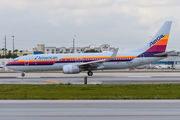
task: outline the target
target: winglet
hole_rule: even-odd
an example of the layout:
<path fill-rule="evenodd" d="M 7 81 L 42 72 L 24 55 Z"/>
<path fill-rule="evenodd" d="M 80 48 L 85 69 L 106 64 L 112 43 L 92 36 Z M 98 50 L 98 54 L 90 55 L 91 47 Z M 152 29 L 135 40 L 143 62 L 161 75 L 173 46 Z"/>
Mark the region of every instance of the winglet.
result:
<path fill-rule="evenodd" d="M 118 51 L 119 49 L 118 47 L 117 50 L 116 48 L 114 52 L 109 59 L 106 59 L 106 61 L 109 61 L 115 59 Z"/>

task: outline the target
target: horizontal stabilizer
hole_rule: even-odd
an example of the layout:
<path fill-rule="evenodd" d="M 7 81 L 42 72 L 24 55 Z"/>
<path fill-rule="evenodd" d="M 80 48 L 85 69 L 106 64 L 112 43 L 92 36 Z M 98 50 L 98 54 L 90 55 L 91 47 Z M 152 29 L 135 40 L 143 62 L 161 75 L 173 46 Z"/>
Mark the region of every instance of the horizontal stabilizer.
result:
<path fill-rule="evenodd" d="M 153 55 L 156 57 L 161 57 L 166 56 L 171 53 L 176 51 L 168 51 L 170 52 L 166 52 L 155 54 Z"/>

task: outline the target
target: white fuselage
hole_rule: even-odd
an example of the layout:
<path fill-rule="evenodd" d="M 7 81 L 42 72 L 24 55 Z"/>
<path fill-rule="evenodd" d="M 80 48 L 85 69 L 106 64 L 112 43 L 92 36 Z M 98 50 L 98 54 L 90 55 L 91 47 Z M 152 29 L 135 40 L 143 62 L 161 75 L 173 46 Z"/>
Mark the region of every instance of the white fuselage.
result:
<path fill-rule="evenodd" d="M 92 61 L 94 61 L 102 59 L 106 59 L 110 57 L 112 53 L 113 52 L 104 52 L 102 53 L 88 53 L 68 54 L 45 54 L 35 55 L 23 56 L 15 59 L 14 62 L 11 62 L 7 64 L 7 67 L 17 71 L 61 71 L 63 70 L 63 66 L 68 65 L 76 65 L 87 62 Z M 119 69 L 130 68 L 158 61 L 159 60 L 165 58 L 163 57 L 142 57 L 144 56 L 138 57 L 138 54 L 140 53 L 133 52 L 129 52 L 131 53 L 119 53 L 117 54 L 115 59 L 114 60 L 102 63 L 102 64 L 99 69 L 105 69 L 103 70 L 114 69 Z M 92 68 L 92 70 L 98 70 L 97 67 L 96 68 Z M 85 69 L 81 69 L 81 71 L 83 70 L 87 70 Z"/>

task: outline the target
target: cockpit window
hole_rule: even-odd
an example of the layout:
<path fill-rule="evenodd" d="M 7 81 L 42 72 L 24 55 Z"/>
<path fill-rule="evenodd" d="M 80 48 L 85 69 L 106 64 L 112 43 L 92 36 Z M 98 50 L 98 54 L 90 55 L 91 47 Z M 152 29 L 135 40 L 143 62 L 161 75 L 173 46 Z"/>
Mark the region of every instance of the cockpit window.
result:
<path fill-rule="evenodd" d="M 12 61 L 17 62 L 18 62 L 19 58 L 18 60 L 17 58 Z"/>

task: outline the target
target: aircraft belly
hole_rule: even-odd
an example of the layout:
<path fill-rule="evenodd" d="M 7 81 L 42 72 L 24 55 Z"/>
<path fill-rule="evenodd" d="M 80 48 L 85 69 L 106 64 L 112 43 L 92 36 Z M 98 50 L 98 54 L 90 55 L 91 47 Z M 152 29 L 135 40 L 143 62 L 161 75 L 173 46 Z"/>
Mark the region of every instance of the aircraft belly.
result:
<path fill-rule="evenodd" d="M 105 67 L 105 69 L 122 69 L 126 67 L 126 62 L 107 62 L 103 64 Z"/>
<path fill-rule="evenodd" d="M 19 66 L 11 66 L 10 68 L 14 70 L 21 71 L 49 71 L 62 70 L 62 68 L 64 64 L 54 64 L 52 65 L 37 65 L 33 66 L 29 65 Z"/>

